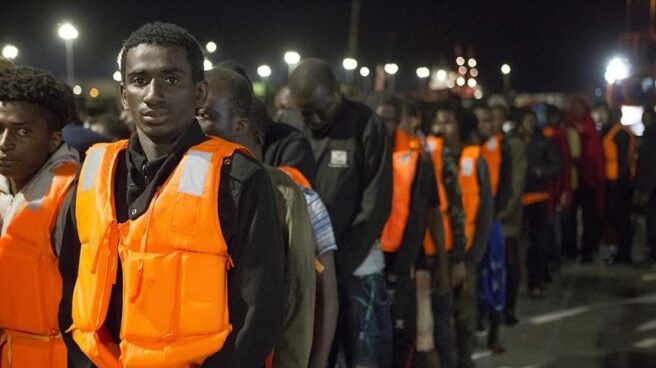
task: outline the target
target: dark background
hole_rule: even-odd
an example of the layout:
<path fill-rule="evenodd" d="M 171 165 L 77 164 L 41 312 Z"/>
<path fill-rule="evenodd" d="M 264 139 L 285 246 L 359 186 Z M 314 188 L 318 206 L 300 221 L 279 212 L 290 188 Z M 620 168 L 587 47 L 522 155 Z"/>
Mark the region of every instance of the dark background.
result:
<path fill-rule="evenodd" d="M 625 0 L 596 0 L 448 1 L 416 1 L 362 0 L 361 8 L 358 62 L 373 69 L 376 63 L 394 61 L 400 65 L 397 86 L 410 89 L 416 83 L 415 70 L 419 65 L 452 65 L 454 45 L 461 45 L 465 52 L 471 50 L 478 61 L 479 79 L 485 89 L 494 92 L 502 88 L 499 66 L 505 62 L 512 64 L 512 88 L 522 91 L 587 91 L 602 85 L 605 65 L 616 52 L 620 34 L 627 30 Z M 283 83 L 286 72 L 282 56 L 287 49 L 297 50 L 303 57 L 314 56 L 326 58 L 343 79 L 341 60 L 346 56 L 350 8 L 350 0 L 322 1 L 243 0 L 239 1 L 73 1 L 63 2 L 27 1 L 0 1 L 0 45 L 11 43 L 21 49 L 17 62 L 43 68 L 65 77 L 65 49 L 56 32 L 58 23 L 70 20 L 81 33 L 75 43 L 75 70 L 77 78 L 109 78 L 116 69 L 116 56 L 123 39 L 145 22 L 156 21 L 174 22 L 190 30 L 203 46 L 211 39 L 219 45 L 219 50 L 210 57 L 215 63 L 230 58 L 244 64 L 254 77 L 257 64 L 266 63 L 273 67 L 273 84 Z M 647 27 L 648 0 L 633 0 L 632 29 Z"/>

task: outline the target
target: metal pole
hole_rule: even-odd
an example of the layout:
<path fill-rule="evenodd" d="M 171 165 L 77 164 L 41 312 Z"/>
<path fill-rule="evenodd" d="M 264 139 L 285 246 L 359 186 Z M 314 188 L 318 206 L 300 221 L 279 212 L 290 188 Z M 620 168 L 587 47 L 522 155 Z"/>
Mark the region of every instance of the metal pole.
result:
<path fill-rule="evenodd" d="M 393 74 L 389 76 L 388 82 L 388 86 L 389 92 L 393 93 L 391 94 L 395 93 L 395 75 Z"/>
<path fill-rule="evenodd" d="M 74 68 L 73 45 L 73 39 L 65 39 L 66 54 L 66 58 L 67 78 L 67 82 L 70 86 L 74 86 Z"/>
<path fill-rule="evenodd" d="M 507 104 L 508 102 L 509 107 L 513 105 L 511 104 L 510 89 L 510 74 L 503 74 L 503 84 L 504 94 Z"/>

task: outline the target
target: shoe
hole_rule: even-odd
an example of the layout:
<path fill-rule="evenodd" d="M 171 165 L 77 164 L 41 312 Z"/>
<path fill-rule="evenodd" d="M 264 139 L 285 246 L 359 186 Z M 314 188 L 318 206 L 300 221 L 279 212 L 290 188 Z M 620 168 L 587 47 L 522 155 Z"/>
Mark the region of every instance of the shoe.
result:
<path fill-rule="evenodd" d="M 515 313 L 508 313 L 505 318 L 505 324 L 508 326 L 514 326 L 518 324 L 519 322 L 519 321 L 514 314 Z"/>

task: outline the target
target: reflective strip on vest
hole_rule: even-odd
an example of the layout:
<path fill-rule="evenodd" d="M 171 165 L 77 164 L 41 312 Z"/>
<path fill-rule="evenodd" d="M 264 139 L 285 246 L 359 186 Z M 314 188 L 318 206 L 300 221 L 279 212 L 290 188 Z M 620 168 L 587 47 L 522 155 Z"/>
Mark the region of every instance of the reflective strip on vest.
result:
<path fill-rule="evenodd" d="M 492 194 L 496 196 L 500 180 L 500 172 L 502 160 L 502 154 L 501 149 L 502 139 L 502 135 L 492 135 L 482 146 L 481 155 L 487 163 L 489 174 Z"/>
<path fill-rule="evenodd" d="M 85 160 L 84 170 L 81 175 L 80 182 L 80 191 L 87 191 L 91 189 L 94 185 L 95 179 L 99 173 L 99 168 L 104 156 L 106 151 L 106 147 L 100 147 L 91 149 Z"/>
<path fill-rule="evenodd" d="M 206 178 L 209 170 L 212 154 L 208 152 L 193 150 L 189 150 L 185 156 L 184 167 L 180 180 L 178 188 L 179 192 L 202 198 Z"/>

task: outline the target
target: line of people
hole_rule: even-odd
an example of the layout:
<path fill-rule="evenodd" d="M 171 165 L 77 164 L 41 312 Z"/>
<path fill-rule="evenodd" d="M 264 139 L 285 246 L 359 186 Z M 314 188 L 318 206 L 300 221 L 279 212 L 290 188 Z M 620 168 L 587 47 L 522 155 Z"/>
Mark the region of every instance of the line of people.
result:
<path fill-rule="evenodd" d="M 504 107 L 479 104 L 464 109 L 459 102 L 429 103 L 390 96 L 370 107 L 345 96 L 327 62 L 309 58 L 298 64 L 277 97 L 274 115 L 255 97 L 248 74 L 235 62 L 225 62 L 204 73 L 202 50 L 191 33 L 172 23 L 149 23 L 132 33 L 121 46 L 121 105 L 136 129 L 130 138 L 111 142 L 82 130 L 70 88 L 45 71 L 23 66 L 2 66 L 0 76 L 0 367 L 195 367 L 472 367 L 477 330 L 489 325 L 487 346 L 495 353 L 504 353 L 498 334 L 501 324 L 516 325 L 516 299 L 524 273 L 530 297 L 541 297 L 561 254 L 577 256 L 575 205 L 583 207 L 582 261 L 588 261 L 599 245 L 600 210 L 608 209 L 606 241 L 616 241 L 618 252 L 607 252 L 614 262 L 630 260 L 630 197 L 635 205 L 646 209 L 652 246 L 655 208 L 654 144 L 643 143 L 637 156 L 635 137 L 619 123 L 617 112 L 611 109 L 601 139 L 584 100 L 574 99 L 567 120 L 557 107 L 540 105 L 512 110 L 510 120 Z M 654 137 L 654 109 L 647 109 L 645 141 Z"/>

